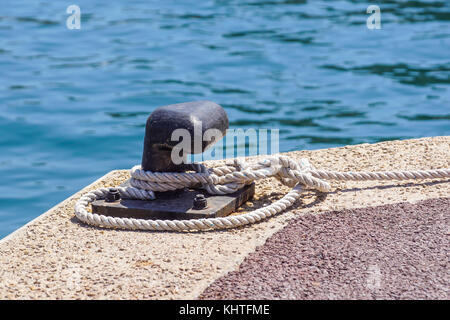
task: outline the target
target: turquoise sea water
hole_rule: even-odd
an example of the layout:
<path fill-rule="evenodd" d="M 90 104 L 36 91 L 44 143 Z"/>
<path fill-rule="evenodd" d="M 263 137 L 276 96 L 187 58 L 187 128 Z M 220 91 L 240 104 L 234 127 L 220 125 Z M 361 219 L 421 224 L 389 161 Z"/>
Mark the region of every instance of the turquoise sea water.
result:
<path fill-rule="evenodd" d="M 0 14 L 0 237 L 4 236 L 112 169 L 128 168 L 140 161 L 146 116 L 157 106 L 202 99 L 216 101 L 227 109 L 232 128 L 280 128 L 280 151 L 331 147 L 369 142 L 450 134 L 450 1 L 316 1 L 294 0 L 176 1 L 96 0 L 50 1 L 2 0 Z M 366 28 L 367 6 L 377 3 L 381 9 L 381 31 Z M 66 7 L 76 3 L 81 9 L 81 30 L 68 30 Z"/>

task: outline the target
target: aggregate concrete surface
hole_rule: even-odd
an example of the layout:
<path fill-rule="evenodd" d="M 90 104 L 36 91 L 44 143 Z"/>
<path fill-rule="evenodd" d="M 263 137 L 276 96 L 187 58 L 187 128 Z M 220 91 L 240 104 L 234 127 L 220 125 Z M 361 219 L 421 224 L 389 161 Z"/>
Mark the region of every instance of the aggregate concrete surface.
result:
<path fill-rule="evenodd" d="M 222 231 L 182 233 L 172 232 L 148 232 L 113 230 L 93 227 L 82 224 L 74 216 L 73 207 L 76 200 L 85 192 L 103 186 L 116 186 L 129 177 L 128 169 L 111 172 L 58 205 L 4 239 L 0 241 L 0 299 L 195 299 L 213 282 L 231 272 L 238 270 L 243 260 L 275 233 L 291 223 L 291 219 L 306 216 L 316 219 L 316 223 L 327 223 L 326 214 L 321 218 L 322 213 L 405 202 L 413 204 L 422 200 L 449 197 L 450 179 L 440 179 L 417 181 L 402 181 L 332 182 L 333 191 L 327 194 L 320 194 L 314 191 L 305 191 L 301 199 L 290 209 L 266 221 L 242 228 Z M 450 137 L 435 137 L 410 140 L 385 142 L 311 151 L 298 151 L 285 154 L 297 159 L 307 157 L 316 168 L 346 171 L 365 170 L 369 171 L 446 168 L 450 167 Z M 257 182 L 255 198 L 234 214 L 244 213 L 268 204 L 284 195 L 289 189 L 281 185 L 273 178 Z M 383 274 L 384 245 L 372 248 L 381 252 L 366 257 L 380 257 L 380 261 L 370 261 Z M 360 220 L 362 225 L 346 226 L 352 229 L 373 230 L 374 226 L 363 225 L 372 221 L 368 215 L 366 220 Z M 434 220 L 424 220 L 423 229 L 435 227 Z M 343 260 L 341 268 L 352 270 L 347 260 Z M 348 242 L 348 253 L 355 252 L 356 248 L 350 249 L 352 243 Z M 323 242 L 333 244 L 334 239 L 323 238 Z M 392 248 L 385 256 L 395 256 Z M 207 165 L 219 165 L 221 162 L 211 162 Z M 414 257 L 401 251 L 397 254 Z M 421 261 L 420 255 L 411 262 Z M 345 231 L 346 225 L 342 224 L 340 228 Z M 426 261 L 435 261 L 432 256 Z M 408 265 L 408 268 L 423 268 Z"/>
<path fill-rule="evenodd" d="M 405 203 L 329 212 L 321 214 L 308 214 L 298 217 L 287 226 L 268 239 L 266 243 L 248 256 L 238 269 L 215 281 L 200 295 L 201 299 L 448 299 L 450 286 L 450 198 L 424 200 L 415 204 Z"/>

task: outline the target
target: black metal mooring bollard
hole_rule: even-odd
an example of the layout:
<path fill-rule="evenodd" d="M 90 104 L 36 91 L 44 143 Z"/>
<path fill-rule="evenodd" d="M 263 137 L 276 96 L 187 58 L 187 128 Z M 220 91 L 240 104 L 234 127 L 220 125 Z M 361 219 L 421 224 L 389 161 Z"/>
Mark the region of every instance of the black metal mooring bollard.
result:
<path fill-rule="evenodd" d="M 181 103 L 159 107 L 151 113 L 147 120 L 146 125 L 142 162 L 142 168 L 147 171 L 168 172 L 182 172 L 185 166 L 181 164 L 174 164 L 171 157 L 173 148 L 180 142 L 178 140 L 172 141 L 172 133 L 177 129 L 185 129 L 189 134 L 191 139 L 190 144 L 190 154 L 201 153 L 215 141 L 205 141 L 203 138 L 206 131 L 210 129 L 216 129 L 220 131 L 224 137 L 229 125 L 228 117 L 224 109 L 219 105 L 210 101 L 195 101 L 193 102 Z"/>
<path fill-rule="evenodd" d="M 170 105 L 157 108 L 147 119 L 141 167 L 146 171 L 161 172 L 182 172 L 192 169 L 191 165 L 186 165 L 181 161 L 185 158 L 180 153 L 184 155 L 201 153 L 225 135 L 229 124 L 228 118 L 224 109 L 216 103 L 209 101 L 197 101 Z M 197 186 L 188 187 L 164 192 L 154 192 L 157 198 L 151 200 L 121 199 L 118 190 L 111 190 L 105 200 L 97 200 L 92 203 L 93 212 L 99 214 L 140 219 L 167 219 L 171 220 L 198 219 L 218 217 L 223 217 L 234 211 L 254 195 L 256 185 L 252 183 L 224 196 L 197 190 Z M 133 184 L 131 178 L 120 186 L 128 187 Z M 182 145 L 182 151 L 178 148 Z M 174 133 L 178 128 L 180 131 Z M 172 157 L 172 153 L 177 155 Z"/>

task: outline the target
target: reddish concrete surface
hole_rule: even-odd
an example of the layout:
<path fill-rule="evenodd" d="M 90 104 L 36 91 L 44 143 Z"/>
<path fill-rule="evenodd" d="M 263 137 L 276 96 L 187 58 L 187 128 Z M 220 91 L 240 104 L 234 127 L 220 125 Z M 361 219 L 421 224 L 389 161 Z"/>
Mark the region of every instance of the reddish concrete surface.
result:
<path fill-rule="evenodd" d="M 269 238 L 265 244 L 245 258 L 238 271 L 232 272 L 214 282 L 200 295 L 199 299 L 448 299 L 450 286 L 450 223 L 450 197 L 423 201 L 414 204 L 408 203 L 330 212 L 321 214 L 307 214 L 293 220 L 286 227 Z"/>

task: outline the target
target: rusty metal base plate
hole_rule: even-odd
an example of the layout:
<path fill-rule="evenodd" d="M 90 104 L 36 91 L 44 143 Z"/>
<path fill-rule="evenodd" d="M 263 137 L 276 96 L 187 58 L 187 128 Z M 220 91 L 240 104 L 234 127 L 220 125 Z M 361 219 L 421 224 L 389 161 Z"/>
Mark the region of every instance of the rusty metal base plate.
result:
<path fill-rule="evenodd" d="M 94 213 L 111 216 L 120 217 L 146 219 L 170 219 L 172 220 L 209 218 L 226 216 L 233 212 L 248 200 L 252 198 L 255 192 L 255 183 L 246 186 L 234 193 L 226 195 L 210 195 L 199 190 L 186 189 L 175 192 L 157 194 L 157 199 L 145 201 L 141 200 L 130 200 L 124 199 L 114 202 L 106 202 L 103 200 L 97 200 L 92 203 L 92 209 Z M 207 207 L 200 210 L 192 209 L 194 197 L 198 194 L 204 194 L 207 199 Z M 122 186 L 127 185 L 127 181 Z"/>

